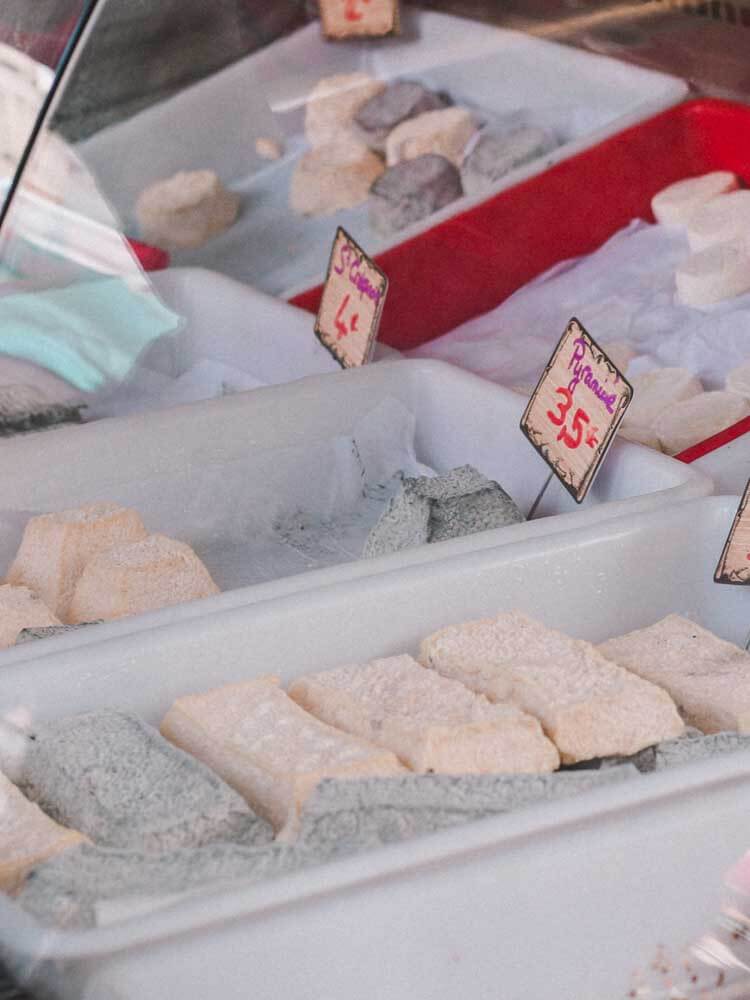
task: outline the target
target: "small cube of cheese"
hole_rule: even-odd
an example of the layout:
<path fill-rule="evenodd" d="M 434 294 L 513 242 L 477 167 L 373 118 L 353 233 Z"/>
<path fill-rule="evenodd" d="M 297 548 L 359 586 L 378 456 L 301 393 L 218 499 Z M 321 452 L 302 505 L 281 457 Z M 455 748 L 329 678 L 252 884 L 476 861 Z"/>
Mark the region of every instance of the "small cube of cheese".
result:
<path fill-rule="evenodd" d="M 603 756 L 630 755 L 647 746 L 680 734 L 684 727 L 669 694 L 609 661 L 592 645 L 554 631 L 516 611 L 494 617 L 442 629 L 422 641 L 419 659 L 443 676 L 457 679 L 496 702 L 510 702 L 538 718 L 558 749 L 564 764 Z"/>
<path fill-rule="evenodd" d="M 433 771 L 439 773 L 542 772 L 554 770 L 560 762 L 556 750 L 544 736 L 537 721 L 512 706 L 495 705 L 460 684 L 425 670 L 410 656 L 402 655 L 309 675 L 296 680 L 290 687 L 290 696 L 320 719 L 392 750 L 413 770 L 421 772 Z"/>
<path fill-rule="evenodd" d="M 252 681 L 230 685 L 201 694 L 182 697 L 175 702 L 164 717 L 160 729 L 165 737 L 209 766 L 288 838 L 295 833 L 302 805 L 320 780 L 327 777 L 347 778 L 400 773 L 404 770 L 393 753 L 324 724 L 301 708 L 279 687 L 278 677 L 264 677 Z"/>

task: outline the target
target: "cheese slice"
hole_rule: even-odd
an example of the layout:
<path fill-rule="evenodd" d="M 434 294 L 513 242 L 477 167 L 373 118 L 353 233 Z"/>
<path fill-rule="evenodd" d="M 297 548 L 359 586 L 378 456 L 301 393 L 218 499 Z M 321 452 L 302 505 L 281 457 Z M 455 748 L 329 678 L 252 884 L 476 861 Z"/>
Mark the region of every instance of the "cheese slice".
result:
<path fill-rule="evenodd" d="M 457 107 L 451 107 L 444 109 L 427 112 L 401 123 L 391 132 L 386 141 L 386 159 L 389 166 L 427 154 L 438 154 L 451 162 L 459 168 L 463 162 L 467 145 L 477 129 L 476 121 L 468 110 Z"/>
<path fill-rule="evenodd" d="M 687 229 L 688 240 L 692 251 L 698 251 L 725 242 L 746 232 L 750 226 L 750 190 L 738 190 L 709 201 L 695 211 L 688 220 Z"/>
<path fill-rule="evenodd" d="M 0 890 L 10 893 L 20 889 L 27 874 L 37 864 L 86 840 L 81 834 L 57 824 L 38 807 L 27 799 L 4 774 L 0 773 Z"/>
<path fill-rule="evenodd" d="M 598 647 L 603 655 L 643 678 L 661 686 L 673 697 L 687 723 L 709 733 L 733 730 L 750 734 L 750 654 L 680 615 L 670 615 L 653 625 L 610 640 Z"/>
<path fill-rule="evenodd" d="M 329 777 L 348 778 L 402 773 L 403 769 L 393 753 L 324 724 L 302 709 L 280 687 L 277 677 L 263 677 L 252 681 L 235 684 L 178 699 L 165 715 L 160 728 L 163 735 L 173 743 L 196 757 L 217 773 L 278 830 L 287 838 L 296 833 L 301 807 L 321 779 Z"/>
<path fill-rule="evenodd" d="M 704 204 L 719 196 L 734 190 L 738 187 L 738 180 L 735 174 L 725 171 L 717 171 L 697 177 L 689 178 L 675 183 L 660 191 L 652 200 L 651 205 L 654 216 L 659 223 L 675 225 L 685 225 L 693 213 Z"/>
<path fill-rule="evenodd" d="M 26 586 L 40 597 L 54 615 L 62 622 L 67 623 L 70 603 L 77 583 L 87 563 L 98 554 L 118 544 L 137 541 L 146 537 L 147 532 L 137 512 L 110 502 L 99 502 L 78 508 L 31 518 L 26 526 L 20 547 L 7 576 L 7 583 L 18 586 Z"/>
<path fill-rule="evenodd" d="M 0 649 L 14 645 L 22 631 L 27 628 L 61 626 L 60 622 L 50 611 L 41 599 L 25 586 L 0 585 Z"/>
<path fill-rule="evenodd" d="M 680 735 L 684 727 L 669 694 L 609 661 L 590 644 L 567 636 L 514 611 L 499 616 L 444 628 L 423 640 L 420 649 L 420 661 L 445 677 L 453 678 L 497 702 L 509 702 L 537 717 L 557 747 L 565 764 L 608 755 L 630 755 L 652 744 Z"/>
<path fill-rule="evenodd" d="M 750 404 L 740 396 L 732 392 L 715 391 L 706 393 L 675 404 L 657 418 L 654 428 L 665 453 L 675 455 L 732 425 L 750 414 Z"/>
<path fill-rule="evenodd" d="M 537 721 L 512 706 L 491 704 L 486 698 L 476 695 L 461 684 L 425 670 L 410 656 L 402 655 L 309 675 L 296 680 L 290 687 L 290 696 L 320 719 L 390 749 L 414 771 L 443 773 L 542 772 L 554 770 L 560 762 L 556 750 L 544 736 Z"/>
<path fill-rule="evenodd" d="M 677 268 L 675 276 L 678 300 L 686 305 L 696 307 L 708 306 L 737 296 L 750 291 L 750 244 L 744 235 L 720 244 L 708 247 L 691 255 Z"/>

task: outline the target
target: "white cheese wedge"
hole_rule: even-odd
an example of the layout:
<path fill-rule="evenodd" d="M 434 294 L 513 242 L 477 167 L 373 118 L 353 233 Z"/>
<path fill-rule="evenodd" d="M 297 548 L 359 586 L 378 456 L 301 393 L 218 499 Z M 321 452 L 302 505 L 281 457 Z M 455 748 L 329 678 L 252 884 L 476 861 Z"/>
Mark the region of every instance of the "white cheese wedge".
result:
<path fill-rule="evenodd" d="M 750 401 L 750 362 L 747 362 L 731 370 L 730 370 L 726 377 L 725 386 L 727 390 L 735 393 Z"/>
<path fill-rule="evenodd" d="M 692 254 L 677 268 L 675 276 L 678 300 L 688 306 L 699 307 L 711 305 L 741 295 L 750 290 L 750 243 L 743 235 Z"/>
<path fill-rule="evenodd" d="M 688 241 L 692 250 L 696 252 L 718 244 L 724 243 L 747 232 L 750 227 L 750 190 L 738 190 L 710 201 L 696 210 L 689 218 L 687 226 Z"/>
<path fill-rule="evenodd" d="M 305 134 L 312 147 L 334 143 L 346 137 L 354 128 L 354 119 L 359 110 L 372 98 L 386 88 L 384 83 L 362 72 L 347 74 L 339 74 L 321 79 L 312 90 L 307 99 L 305 117 Z"/>
<path fill-rule="evenodd" d="M 623 419 L 620 430 L 624 437 L 629 437 L 638 428 L 651 428 L 653 434 L 653 423 L 660 414 L 670 409 L 675 403 L 692 398 L 703 393 L 703 387 L 699 379 L 685 368 L 662 368 L 634 376 L 629 379 L 634 390 L 633 399 Z"/>
<path fill-rule="evenodd" d="M 414 771 L 444 773 L 543 772 L 555 770 L 559 763 L 557 751 L 544 736 L 538 722 L 513 706 L 494 705 L 456 681 L 448 680 L 424 669 L 410 656 L 402 655 L 309 675 L 296 680 L 288 692 L 299 704 L 322 720 L 391 750 Z"/>
<path fill-rule="evenodd" d="M 214 595 L 220 592 L 207 569 L 188 545 L 155 533 L 140 541 L 113 547 L 99 554 L 87 563 L 76 586 L 68 616 L 71 624 L 103 620 L 108 621 Z"/>
<path fill-rule="evenodd" d="M 20 889 L 27 874 L 36 865 L 50 857 L 86 840 L 80 833 L 58 825 L 37 806 L 28 800 L 4 774 L 0 773 L 0 890 L 10 893 Z"/>
<path fill-rule="evenodd" d="M 705 393 L 675 404 L 657 418 L 654 427 L 664 452 L 670 455 L 675 455 L 732 425 L 750 414 L 750 404 L 736 393 L 723 391 Z"/>
<path fill-rule="evenodd" d="M 27 588 L 22 586 L 0 585 L 0 649 L 14 645 L 19 635 L 24 628 L 44 627 L 60 625 L 60 621 L 52 614 L 43 601 Z"/>
<path fill-rule="evenodd" d="M 424 113 L 401 123 L 391 132 L 386 141 L 386 158 L 389 166 L 427 154 L 441 155 L 460 168 L 463 162 L 467 145 L 477 129 L 476 121 L 468 110 L 456 106 Z"/>
<path fill-rule="evenodd" d="M 68 623 L 69 606 L 77 583 L 87 563 L 98 554 L 116 545 L 137 541 L 146 537 L 147 532 L 137 512 L 110 502 L 100 502 L 61 512 L 34 517 L 27 523 L 19 550 L 8 573 L 7 583 L 17 586 L 25 586 L 36 593 L 59 621 Z"/>
<path fill-rule="evenodd" d="M 420 646 L 420 661 L 445 677 L 452 678 L 498 702 L 511 702 L 540 720 L 548 737 L 556 744 L 564 764 L 608 755 L 629 755 L 655 743 L 681 735 L 684 727 L 669 694 L 609 661 L 589 643 L 566 636 L 518 612 L 506 612 L 493 619 L 485 619 L 444 628 L 425 639 Z"/>
<path fill-rule="evenodd" d="M 687 723 L 709 733 L 733 730 L 750 734 L 750 654 L 679 615 L 670 615 L 653 625 L 610 640 L 599 646 L 600 652 L 609 659 L 668 691 L 676 703 Z"/>
<path fill-rule="evenodd" d="M 165 249 L 192 249 L 200 247 L 226 230 L 234 223 L 239 213 L 240 196 L 223 185 L 215 172 L 209 170 L 179 171 L 171 178 L 158 181 L 144 190 L 137 200 L 136 213 L 143 238 Z"/>
<path fill-rule="evenodd" d="M 684 225 L 696 210 L 713 199 L 737 189 L 738 180 L 735 174 L 725 171 L 717 171 L 697 177 L 690 178 L 677 182 L 660 191 L 652 200 L 651 205 L 654 216 L 658 222 L 671 225 Z"/>
<path fill-rule="evenodd" d="M 290 206 L 297 214 L 313 216 L 325 215 L 356 206 L 366 201 L 373 184 L 385 170 L 383 161 L 359 140 L 347 136 L 335 142 L 315 147 L 298 160 L 293 173 L 290 190 Z"/>
<path fill-rule="evenodd" d="M 288 837 L 295 832 L 302 805 L 320 780 L 327 777 L 348 778 L 402 773 L 404 769 L 393 753 L 324 724 L 300 708 L 280 687 L 277 677 L 264 677 L 252 681 L 230 685 L 201 694 L 182 697 L 173 704 L 161 722 L 161 733 L 170 741 L 199 759 L 217 773 L 257 811 Z"/>

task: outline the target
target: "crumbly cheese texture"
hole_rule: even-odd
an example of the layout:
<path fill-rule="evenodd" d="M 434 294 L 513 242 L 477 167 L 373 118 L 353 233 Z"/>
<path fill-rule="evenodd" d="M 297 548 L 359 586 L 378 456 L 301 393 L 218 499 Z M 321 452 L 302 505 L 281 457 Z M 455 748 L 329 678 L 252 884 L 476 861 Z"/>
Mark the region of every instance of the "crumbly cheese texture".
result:
<path fill-rule="evenodd" d="M 118 545 L 136 542 L 147 537 L 147 531 L 137 512 L 111 502 L 100 502 L 73 509 L 34 517 L 27 523 L 20 547 L 7 576 L 7 583 L 17 586 L 25 586 L 38 595 L 58 620 L 47 624 L 70 623 L 70 606 L 76 586 L 86 565 L 98 555 Z"/>
<path fill-rule="evenodd" d="M 737 190 L 711 200 L 694 212 L 689 218 L 687 224 L 688 241 L 692 250 L 697 252 L 725 242 L 745 233 L 750 225 L 750 190 Z"/>
<path fill-rule="evenodd" d="M 350 74 L 338 74 L 321 79 L 307 97 L 305 117 L 305 130 L 306 138 L 313 147 L 334 143 L 353 130 L 355 116 L 368 101 L 385 89 L 386 84 L 364 73 L 357 72 Z"/>
<path fill-rule="evenodd" d="M 180 698 L 172 705 L 161 723 L 161 733 L 172 742 L 204 762 L 238 792 L 286 838 L 294 835 L 303 803 L 322 778 L 345 778 L 398 774 L 404 770 L 393 753 L 325 724 L 302 709 L 280 687 L 277 677 L 265 677 Z"/>
<path fill-rule="evenodd" d="M 76 586 L 69 612 L 69 621 L 74 624 L 102 620 L 112 620 L 214 595 L 220 592 L 207 569 L 188 545 L 162 535 L 154 534 L 133 543 L 115 546 L 101 553 L 87 563 Z"/>
<path fill-rule="evenodd" d="M 0 891 L 11 893 L 20 889 L 28 872 L 37 864 L 83 841 L 82 835 L 76 831 L 60 826 L 47 816 L 39 807 L 28 800 L 4 774 L 0 773 Z"/>
<path fill-rule="evenodd" d="M 384 162 L 361 141 L 350 138 L 343 138 L 338 141 L 316 147 L 306 153 L 296 164 L 291 182 L 290 193 L 290 206 L 297 214 L 318 216 L 357 206 L 367 200 L 372 185 L 384 171 Z"/>
<path fill-rule="evenodd" d="M 704 204 L 737 188 L 738 180 L 734 173 L 723 171 L 716 171 L 698 177 L 690 178 L 675 183 L 660 191 L 652 200 L 652 211 L 657 221 L 664 224 L 685 225 L 693 213 Z"/>
<path fill-rule="evenodd" d="M 670 455 L 674 455 L 732 425 L 750 414 L 750 404 L 743 398 L 735 393 L 722 391 L 715 391 L 702 394 L 675 404 L 656 419 L 654 427 L 664 452 Z"/>
<path fill-rule="evenodd" d="M 155 183 L 144 190 L 136 202 L 136 212 L 142 236 L 148 241 L 170 250 L 198 248 L 228 229 L 235 221 L 239 211 L 240 197 L 222 184 L 216 173 L 210 170 L 180 171 L 172 177 Z"/>
<path fill-rule="evenodd" d="M 491 705 L 486 698 L 476 695 L 461 684 L 425 670 L 409 655 L 401 655 L 313 674 L 300 678 L 290 686 L 289 694 L 302 706 L 322 720 L 390 749 L 414 771 L 444 773 L 550 772 L 558 766 L 559 758 L 555 749 L 545 737 L 537 721 L 510 705 Z"/>
<path fill-rule="evenodd" d="M 599 647 L 600 652 L 608 658 L 669 692 L 687 723 L 707 733 L 716 733 L 729 730 L 750 734 L 750 654 L 680 615 L 670 615 L 653 625 L 610 640 Z"/>
<path fill-rule="evenodd" d="M 50 611 L 41 599 L 25 586 L 0 585 L 0 649 L 13 646 L 23 630 L 29 628 L 60 626 L 60 622 Z"/>
<path fill-rule="evenodd" d="M 457 107 L 450 107 L 444 109 L 423 113 L 400 124 L 390 133 L 386 141 L 386 158 L 389 166 L 427 154 L 437 154 L 447 159 L 457 167 L 461 167 L 469 141 L 477 130 L 477 124 L 472 114 L 468 110 Z"/>
<path fill-rule="evenodd" d="M 548 736 L 556 745 L 565 764 L 610 755 L 628 756 L 647 746 L 678 736 L 684 727 L 670 696 L 664 691 L 611 662 L 591 644 L 568 637 L 514 610 L 499 616 L 444 628 L 425 639 L 420 646 L 420 662 L 446 677 L 453 678 L 494 701 L 514 704 L 540 720 Z"/>
<path fill-rule="evenodd" d="M 750 291 L 750 245 L 746 236 L 742 235 L 692 254 L 676 268 L 675 279 L 678 298 L 683 304 L 694 307 L 708 306 L 740 295 Z"/>

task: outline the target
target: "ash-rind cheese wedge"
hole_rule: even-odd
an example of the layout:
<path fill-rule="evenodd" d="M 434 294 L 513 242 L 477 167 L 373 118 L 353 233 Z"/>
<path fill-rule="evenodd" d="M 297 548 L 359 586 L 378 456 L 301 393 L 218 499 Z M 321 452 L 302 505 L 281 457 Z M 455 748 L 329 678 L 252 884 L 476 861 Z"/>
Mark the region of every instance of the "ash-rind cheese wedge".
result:
<path fill-rule="evenodd" d="M 604 656 L 668 691 L 676 703 L 687 723 L 707 733 L 716 733 L 729 730 L 750 734 L 750 654 L 679 615 L 670 615 L 653 625 L 610 640 L 597 647 Z"/>
<path fill-rule="evenodd" d="M 652 200 L 651 205 L 654 216 L 659 223 L 674 225 L 684 225 L 696 210 L 711 200 L 734 190 L 738 187 L 738 179 L 733 173 L 725 171 L 718 171 L 677 182 L 660 191 Z"/>
<path fill-rule="evenodd" d="M 68 614 L 69 623 L 76 624 L 100 620 L 108 621 L 214 595 L 220 592 L 207 569 L 188 545 L 162 535 L 154 534 L 133 543 L 115 546 L 101 553 L 87 563 L 77 583 Z"/>
<path fill-rule="evenodd" d="M 670 455 L 675 455 L 696 443 L 716 434 L 750 414 L 750 404 L 736 393 L 720 391 L 702 393 L 702 394 L 675 404 L 656 419 L 654 427 L 664 452 Z"/>
<path fill-rule="evenodd" d="M 84 841 L 83 836 L 77 831 L 60 826 L 44 813 L 39 807 L 28 800 L 4 774 L 0 773 L 0 890 L 8 893 L 18 891 L 31 868 L 43 861 Z"/>
<path fill-rule="evenodd" d="M 32 628 L 62 627 L 60 622 L 50 611 L 41 599 L 25 586 L 0 585 L 0 649 L 7 648 L 13 645 L 25 629 Z"/>
<path fill-rule="evenodd" d="M 514 704 L 540 720 L 545 732 L 558 748 L 563 763 L 572 763 L 602 756 L 628 756 L 645 747 L 679 735 L 685 728 L 668 693 L 609 661 L 589 643 L 569 637 L 514 611 L 490 618 L 444 628 L 423 640 L 420 649 L 420 661 L 445 677 L 453 678 L 494 701 Z"/>
<path fill-rule="evenodd" d="M 197 757 L 218 774 L 287 838 L 295 834 L 301 806 L 319 781 L 326 777 L 348 778 L 398 774 L 404 770 L 393 753 L 324 724 L 300 708 L 280 687 L 277 677 L 266 677 L 180 698 L 172 705 L 161 723 L 161 732 L 171 742 Z"/>
<path fill-rule="evenodd" d="M 685 305 L 696 307 L 708 306 L 740 295 L 750 291 L 750 243 L 744 234 L 726 242 L 706 248 L 689 256 L 676 270 L 675 279 L 678 299 Z"/>
<path fill-rule="evenodd" d="M 409 655 L 401 655 L 308 675 L 297 680 L 290 686 L 289 693 L 300 705 L 324 721 L 391 750 L 414 771 L 444 773 L 512 773 L 552 771 L 559 765 L 559 757 L 554 747 L 545 737 L 537 721 L 512 706 L 491 704 L 462 685 L 425 670 Z"/>
<path fill-rule="evenodd" d="M 68 612 L 76 585 L 87 563 L 98 554 L 119 544 L 133 542 L 146 538 L 147 532 L 137 512 L 110 502 L 98 502 L 74 509 L 34 517 L 27 523 L 20 547 L 7 576 L 7 583 L 18 586 L 26 586 L 40 597 L 57 619 L 64 623 L 69 623 Z"/>
<path fill-rule="evenodd" d="M 710 201 L 694 212 L 687 221 L 688 241 L 692 250 L 697 252 L 718 244 L 724 243 L 747 232 L 750 225 L 750 190 L 738 190 Z"/>
<path fill-rule="evenodd" d="M 41 724 L 35 731 L 20 765 L 18 783 L 22 790 L 57 822 L 80 831 L 98 845 L 148 852 L 167 851 L 225 840 L 258 845 L 272 839 L 271 827 L 251 811 L 243 799 L 208 768 L 161 737 L 157 731 L 133 715 L 101 709 Z"/>

